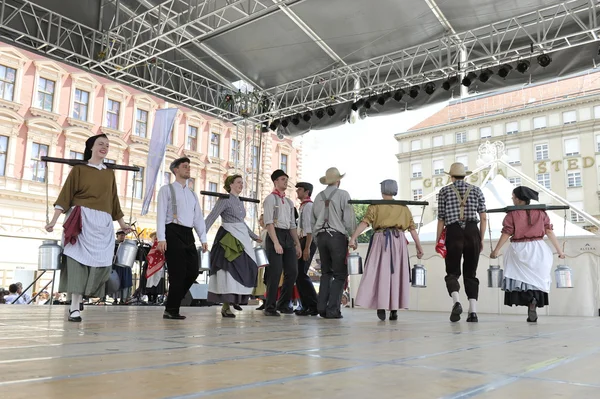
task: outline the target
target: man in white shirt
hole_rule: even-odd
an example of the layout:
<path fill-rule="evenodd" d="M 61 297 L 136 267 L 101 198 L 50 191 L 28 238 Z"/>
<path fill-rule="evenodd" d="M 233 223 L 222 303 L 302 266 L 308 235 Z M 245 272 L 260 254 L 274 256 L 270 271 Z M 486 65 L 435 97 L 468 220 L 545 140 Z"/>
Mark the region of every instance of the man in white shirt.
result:
<path fill-rule="evenodd" d="M 23 297 L 22 297 L 17 300 L 20 294 L 16 291 L 18 291 L 18 286 L 15 284 L 11 284 L 9 287 L 9 295 L 8 295 L 4 297 L 6 305 L 7 304 L 26 304 L 26 302 L 24 302 Z"/>
<path fill-rule="evenodd" d="M 24 293 L 21 298 L 23 300 L 24 304 L 29 304 L 30 299 L 31 301 L 31 297 L 29 294 L 25 293 Z M 23 292 L 23 287 L 21 282 L 14 283 L 17 285 L 17 294 L 21 295 Z"/>
<path fill-rule="evenodd" d="M 196 195 L 187 185 L 187 181 L 190 177 L 190 158 L 184 157 L 171 162 L 170 169 L 175 176 L 175 182 L 161 187 L 158 194 L 157 227 L 158 249 L 165 254 L 168 273 L 169 289 L 163 319 L 186 319 L 179 312 L 181 302 L 199 275 L 199 268 L 198 255 L 192 229 L 194 229 L 199 237 L 204 253 L 208 250 L 205 225 L 203 213 Z"/>
<path fill-rule="evenodd" d="M 312 228 L 312 211 L 313 203 L 311 197 L 313 190 L 313 185 L 306 182 L 300 182 L 295 185 L 298 198 L 301 202 L 298 221 L 298 235 L 302 251 L 302 255 L 298 260 L 298 275 L 296 279 L 296 286 L 299 293 L 302 309 L 295 312 L 297 316 L 315 316 L 318 314 L 317 307 L 317 294 L 312 281 L 308 275 L 308 271 L 316 250 L 316 245 L 313 239 Z"/>

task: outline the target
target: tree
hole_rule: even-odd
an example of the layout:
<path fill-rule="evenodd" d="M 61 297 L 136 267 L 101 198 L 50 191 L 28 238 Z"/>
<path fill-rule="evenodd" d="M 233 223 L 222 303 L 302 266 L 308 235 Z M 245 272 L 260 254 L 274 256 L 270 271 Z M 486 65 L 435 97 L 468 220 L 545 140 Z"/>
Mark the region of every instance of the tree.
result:
<path fill-rule="evenodd" d="M 365 204 L 353 204 L 354 210 L 356 215 L 356 219 L 357 225 L 362 221 L 366 213 L 367 209 L 369 205 Z M 357 243 L 369 243 L 371 238 L 373 234 L 373 230 L 372 229 L 362 234 L 357 238 Z"/>

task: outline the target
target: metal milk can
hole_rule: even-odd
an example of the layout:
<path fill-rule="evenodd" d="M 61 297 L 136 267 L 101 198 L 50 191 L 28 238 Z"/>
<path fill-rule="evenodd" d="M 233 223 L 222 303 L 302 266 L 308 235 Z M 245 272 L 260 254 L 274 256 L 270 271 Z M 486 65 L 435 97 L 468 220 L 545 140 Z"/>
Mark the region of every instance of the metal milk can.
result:
<path fill-rule="evenodd" d="M 256 261 L 258 267 L 264 267 L 269 265 L 269 263 L 267 255 L 265 249 L 261 246 L 257 246 L 254 248 Z"/>
<path fill-rule="evenodd" d="M 555 270 L 555 274 L 556 284 L 557 288 L 573 288 L 573 273 L 571 268 L 567 265 L 558 265 Z"/>
<path fill-rule="evenodd" d="M 59 240 L 44 240 L 39 248 L 38 255 L 38 270 L 59 270 L 61 265 L 60 259 L 62 254 L 62 248 L 58 241 Z"/>
<path fill-rule="evenodd" d="M 209 271 L 210 269 L 210 249 L 205 252 L 202 251 L 202 247 L 198 247 L 198 253 L 199 267 L 200 271 Z"/>
<path fill-rule="evenodd" d="M 348 255 L 347 261 L 348 273 L 351 275 L 359 275 L 363 274 L 363 264 L 361 256 L 357 253 L 352 253 Z"/>
<path fill-rule="evenodd" d="M 493 288 L 501 288 L 503 279 L 503 271 L 499 265 L 490 265 L 487 271 L 488 277 L 488 287 Z"/>
<path fill-rule="evenodd" d="M 412 269 L 411 277 L 412 283 L 412 287 L 423 288 L 427 287 L 426 286 L 426 276 L 427 272 L 425 267 L 421 264 L 415 264 L 413 268 Z"/>
<path fill-rule="evenodd" d="M 119 245 L 115 262 L 115 265 L 123 267 L 131 268 L 136 260 L 138 249 L 137 240 L 126 240 L 119 244 Z"/>

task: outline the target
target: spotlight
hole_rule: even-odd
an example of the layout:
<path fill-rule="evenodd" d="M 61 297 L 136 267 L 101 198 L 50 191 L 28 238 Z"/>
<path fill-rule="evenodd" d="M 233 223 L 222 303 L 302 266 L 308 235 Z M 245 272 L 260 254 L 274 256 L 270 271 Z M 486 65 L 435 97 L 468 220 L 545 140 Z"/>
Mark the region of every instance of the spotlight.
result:
<path fill-rule="evenodd" d="M 518 62 L 516 67 L 517 71 L 523 74 L 528 70 L 530 66 L 530 62 L 527 60 L 522 60 Z"/>
<path fill-rule="evenodd" d="M 458 84 L 458 77 L 454 76 L 452 76 L 442 84 L 442 88 L 446 91 L 448 91 L 454 86 L 457 84 Z"/>
<path fill-rule="evenodd" d="M 335 115 L 336 111 L 335 110 L 332 106 L 328 106 L 326 109 L 327 114 L 331 117 Z"/>
<path fill-rule="evenodd" d="M 491 69 L 487 68 L 481 72 L 479 76 L 479 80 L 483 83 L 486 83 L 489 79 L 494 73 Z"/>
<path fill-rule="evenodd" d="M 312 116 L 312 111 L 308 111 L 304 113 L 303 117 L 302 117 L 305 122 L 309 122 Z"/>
<path fill-rule="evenodd" d="M 262 123 L 261 132 L 261 133 L 265 133 L 269 132 L 269 123 L 266 121 Z"/>
<path fill-rule="evenodd" d="M 269 125 L 269 129 L 273 131 L 276 131 L 280 123 L 280 121 L 279 120 L 275 120 Z"/>
<path fill-rule="evenodd" d="M 366 109 L 370 109 L 373 103 L 377 100 L 376 97 L 377 96 L 370 96 L 365 102 L 364 106 Z"/>
<path fill-rule="evenodd" d="M 291 121 L 294 125 L 298 125 L 300 122 L 300 118 L 301 118 L 300 114 L 297 114 L 292 117 Z"/>
<path fill-rule="evenodd" d="M 428 95 L 432 95 L 435 92 L 436 88 L 435 83 L 433 82 L 428 82 L 425 86 L 424 90 Z"/>
<path fill-rule="evenodd" d="M 501 66 L 498 72 L 498 76 L 499 76 L 502 78 L 506 78 L 510 72 L 513 68 L 510 64 L 505 64 Z"/>
<path fill-rule="evenodd" d="M 545 54 L 542 54 L 538 56 L 537 60 L 539 65 L 544 68 L 548 66 L 549 66 L 552 61 L 551 57 L 549 55 Z"/>
<path fill-rule="evenodd" d="M 409 96 L 414 99 L 418 96 L 420 90 L 420 86 L 416 85 L 414 86 L 412 86 L 409 91 Z"/>
<path fill-rule="evenodd" d="M 288 124 L 289 126 L 289 121 L 288 119 L 284 119 L 281 123 L 281 125 L 283 128 L 287 128 Z"/>
<path fill-rule="evenodd" d="M 353 103 L 351 107 L 352 110 L 354 111 L 358 111 L 364 104 L 365 103 L 363 99 L 359 99 L 359 100 Z"/>
<path fill-rule="evenodd" d="M 318 109 L 316 112 L 316 116 L 320 119 L 322 119 L 325 113 L 323 109 Z"/>
<path fill-rule="evenodd" d="M 385 105 L 385 104 L 391 96 L 391 94 L 390 92 L 386 92 L 379 96 L 377 100 L 377 103 L 382 106 Z"/>
<path fill-rule="evenodd" d="M 462 85 L 466 87 L 470 87 L 470 86 L 475 79 L 477 78 L 477 74 L 474 72 L 469 72 L 462 80 Z"/>
<path fill-rule="evenodd" d="M 406 92 L 402 89 L 400 89 L 396 91 L 393 97 L 395 101 L 400 102 L 405 93 Z"/>

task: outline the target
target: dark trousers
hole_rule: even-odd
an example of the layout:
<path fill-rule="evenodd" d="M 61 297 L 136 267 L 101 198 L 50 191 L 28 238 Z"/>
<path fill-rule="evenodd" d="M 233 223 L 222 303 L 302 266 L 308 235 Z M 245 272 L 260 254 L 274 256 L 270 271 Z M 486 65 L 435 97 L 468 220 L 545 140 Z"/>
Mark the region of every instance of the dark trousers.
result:
<path fill-rule="evenodd" d="M 302 256 L 298 261 L 298 274 L 296 279 L 296 283 L 303 309 L 316 310 L 317 308 L 317 294 L 311 279 L 308 275 L 308 271 L 317 247 L 313 240 L 310 247 L 310 253 L 308 261 L 305 261 Z M 305 250 L 307 238 L 305 237 L 300 240 L 302 250 Z"/>
<path fill-rule="evenodd" d="M 341 300 L 344 286 L 348 276 L 348 271 L 346 262 L 346 258 L 348 249 L 348 240 L 344 234 L 336 232 L 320 232 L 317 237 L 317 245 L 319 250 L 321 262 L 321 274 L 317 309 L 320 314 L 324 314 L 329 317 L 338 316 L 341 312 Z"/>
<path fill-rule="evenodd" d="M 175 314 L 179 313 L 180 304 L 192 285 L 196 280 L 199 274 L 199 268 L 198 255 L 192 230 L 191 228 L 185 227 L 172 223 L 166 225 L 166 234 L 167 250 L 165 254 L 166 260 L 168 267 L 168 278 L 169 284 L 167 301 L 165 307 L 168 312 Z"/>
<path fill-rule="evenodd" d="M 469 299 L 478 299 L 479 285 L 479 281 L 476 276 L 477 268 L 481 250 L 481 237 L 478 224 L 474 222 L 467 222 L 464 229 L 457 223 L 446 226 L 446 242 L 447 254 L 445 260 L 447 274 L 445 278 L 446 283 L 449 294 L 460 291 L 460 286 L 459 279 L 461 275 L 461 259 L 463 259 L 463 266 L 462 271 L 465 290 L 466 294 Z"/>
<path fill-rule="evenodd" d="M 266 272 L 266 278 L 267 294 L 265 304 L 265 311 L 274 311 L 281 308 L 289 308 L 289 303 L 291 299 L 294 285 L 297 275 L 297 258 L 295 248 L 295 244 L 289 229 L 274 229 L 279 242 L 283 249 L 283 254 L 277 254 L 274 247 L 274 244 L 269 235 L 267 235 L 266 244 L 265 248 L 269 262 Z M 283 283 L 281 290 L 279 301 L 277 301 L 277 295 L 282 271 L 284 275 Z"/>

